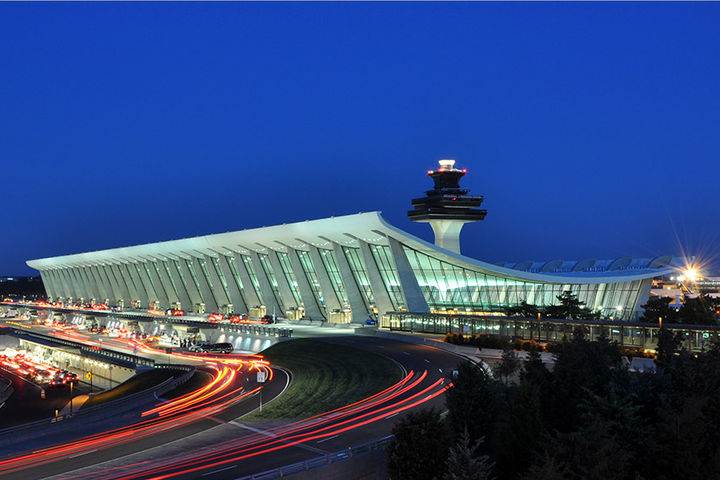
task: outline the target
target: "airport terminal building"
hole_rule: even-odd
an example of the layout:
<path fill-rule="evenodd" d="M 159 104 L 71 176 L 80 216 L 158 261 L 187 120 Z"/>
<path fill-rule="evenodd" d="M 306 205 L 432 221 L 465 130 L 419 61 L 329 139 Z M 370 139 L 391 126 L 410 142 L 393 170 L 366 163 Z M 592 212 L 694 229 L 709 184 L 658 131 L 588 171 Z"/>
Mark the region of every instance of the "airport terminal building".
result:
<path fill-rule="evenodd" d="M 669 256 L 604 260 L 529 262 L 496 265 L 460 255 L 459 233 L 464 223 L 482 220 L 487 212 L 478 209 L 482 196 L 470 196 L 458 184 L 465 171 L 455 169 L 453 161 L 441 161 L 441 168 L 427 172 L 436 184 L 424 197 L 412 200 L 414 209 L 408 213 L 411 220 L 430 223 L 435 233 L 434 245 L 388 224 L 378 211 L 197 237 L 27 261 L 28 265 L 40 272 L 48 297 L 61 301 L 105 302 L 141 308 L 180 308 L 194 312 L 217 311 L 248 313 L 255 318 L 269 313 L 288 318 L 341 323 L 363 323 L 369 318 L 379 319 L 390 312 L 488 314 L 501 313 L 524 302 L 539 306 L 554 305 L 562 291 L 572 290 L 587 307 L 607 318 L 633 320 L 648 297 L 653 278 L 672 273 L 676 260 Z"/>

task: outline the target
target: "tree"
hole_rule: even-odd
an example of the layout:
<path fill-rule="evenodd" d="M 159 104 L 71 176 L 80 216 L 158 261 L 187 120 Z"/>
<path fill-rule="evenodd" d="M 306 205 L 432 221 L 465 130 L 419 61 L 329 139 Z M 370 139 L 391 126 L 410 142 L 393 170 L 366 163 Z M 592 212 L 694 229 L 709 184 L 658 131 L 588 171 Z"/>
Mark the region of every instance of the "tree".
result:
<path fill-rule="evenodd" d="M 644 312 L 641 318 L 641 321 L 649 323 L 659 323 L 659 319 L 662 318 L 664 322 L 671 324 L 677 322 L 678 316 L 678 311 L 674 308 L 669 306 L 673 299 L 669 297 L 661 297 L 653 296 L 648 299 L 646 304 L 642 305 Z"/>
<path fill-rule="evenodd" d="M 682 340 L 679 334 L 675 335 L 669 330 L 665 328 L 661 328 L 659 332 L 657 350 L 657 358 L 656 360 L 658 365 L 666 368 L 670 366 L 674 356 Z"/>
<path fill-rule="evenodd" d="M 494 370 L 494 374 L 502 379 L 507 384 L 513 375 L 521 369 L 521 362 L 515 350 L 510 345 L 504 349 L 500 362 Z"/>
<path fill-rule="evenodd" d="M 438 411 L 434 409 L 424 409 L 417 412 L 411 412 L 394 425 L 392 432 L 394 437 L 388 445 L 387 450 L 387 468 L 389 476 L 392 480 L 433 480 L 442 476 L 447 457 L 449 440 L 446 428 Z"/>
<path fill-rule="evenodd" d="M 555 296 L 560 303 L 557 305 L 553 305 L 546 308 L 546 316 L 553 318 L 559 318 L 580 319 L 585 318 L 589 315 L 592 316 L 592 312 L 588 312 L 585 308 L 585 303 L 579 300 L 577 295 L 573 294 L 570 290 L 565 290 L 561 295 Z"/>
<path fill-rule="evenodd" d="M 465 361 L 457 367 L 457 375 L 452 379 L 453 387 L 446 392 L 446 405 L 448 409 L 448 420 L 451 433 L 457 437 L 467 428 L 471 440 L 477 440 L 482 437 L 491 438 L 496 415 L 499 383 L 493 379 L 483 366 Z M 481 448 L 485 448 L 484 444 Z"/>
<path fill-rule="evenodd" d="M 490 480 L 493 478 L 491 473 L 493 465 L 490 461 L 489 456 L 478 454 L 477 452 L 479 445 L 483 443 L 484 438 L 480 438 L 477 442 L 472 442 L 466 428 L 458 441 L 451 449 L 448 457 L 446 471 L 443 480 Z"/>
<path fill-rule="evenodd" d="M 678 311 L 679 323 L 695 325 L 717 325 L 717 316 L 715 312 L 715 308 L 714 301 L 708 296 L 704 294 L 694 298 L 686 296 L 683 305 Z"/>

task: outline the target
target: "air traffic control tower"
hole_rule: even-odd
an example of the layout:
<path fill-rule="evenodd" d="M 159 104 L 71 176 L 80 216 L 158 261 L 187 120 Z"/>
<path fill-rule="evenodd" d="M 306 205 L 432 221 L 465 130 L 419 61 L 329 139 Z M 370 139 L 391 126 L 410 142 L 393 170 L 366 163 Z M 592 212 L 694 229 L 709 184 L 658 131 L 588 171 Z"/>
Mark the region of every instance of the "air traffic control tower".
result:
<path fill-rule="evenodd" d="M 412 199 L 413 210 L 407 212 L 411 221 L 430 223 L 435 235 L 435 245 L 456 253 L 460 253 L 459 235 L 464 223 L 479 221 L 485 218 L 487 210 L 477 208 L 482 204 L 484 197 L 479 195 L 468 195 L 469 190 L 460 188 L 459 180 L 465 175 L 466 170 L 455 169 L 455 160 L 439 160 L 440 168 L 436 170 L 430 170 L 426 173 L 434 180 L 434 189 L 427 191 L 424 197 Z"/>

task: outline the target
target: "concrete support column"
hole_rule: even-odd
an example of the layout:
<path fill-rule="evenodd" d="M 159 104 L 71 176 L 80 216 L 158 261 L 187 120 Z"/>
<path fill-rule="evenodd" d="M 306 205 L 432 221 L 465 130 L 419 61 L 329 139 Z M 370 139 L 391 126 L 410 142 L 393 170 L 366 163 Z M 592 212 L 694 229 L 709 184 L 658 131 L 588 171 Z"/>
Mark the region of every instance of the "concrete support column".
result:
<path fill-rule="evenodd" d="M 231 302 L 232 302 L 234 311 L 249 313 L 248 307 L 239 288 L 228 261 L 227 257 L 221 254 L 218 258 L 218 262 L 221 270 L 226 280 Z"/>
<path fill-rule="evenodd" d="M 115 303 L 121 299 L 125 299 L 123 292 L 115 278 L 114 273 L 110 267 L 110 265 L 101 265 L 97 267 L 99 272 L 107 281 L 113 294 L 113 299 L 111 300 Z"/>
<path fill-rule="evenodd" d="M 50 297 L 55 298 L 53 284 L 52 286 L 51 280 L 47 272 L 40 269 L 39 271 L 43 284 L 47 296 Z"/>
<path fill-rule="evenodd" d="M 164 266 L 164 265 L 160 259 L 153 260 L 158 265 L 159 275 L 159 280 L 161 284 L 164 288 L 169 303 L 173 303 L 178 302 L 183 303 L 179 296 L 176 292 L 173 282 Z"/>
<path fill-rule="evenodd" d="M 70 293 L 71 292 L 70 296 L 76 299 L 80 298 L 82 295 L 82 290 L 79 285 L 77 281 L 72 274 L 70 267 L 65 267 L 61 272 L 66 280 L 68 284 Z"/>
<path fill-rule="evenodd" d="M 50 283 L 53 291 L 53 298 L 64 296 L 64 294 L 62 291 L 61 285 L 54 274 L 54 270 L 49 269 L 44 272 Z"/>
<path fill-rule="evenodd" d="M 145 268 L 146 262 L 141 260 L 137 264 L 139 268 L 141 280 L 148 294 L 149 300 L 150 302 L 155 301 L 159 301 L 163 305 L 167 305 L 167 299 L 162 291 L 161 286 L 155 284 L 149 272 L 153 268 L 148 265 L 148 269 Z"/>
<path fill-rule="evenodd" d="M 207 255 L 203 255 L 204 260 L 211 280 L 214 285 L 213 292 L 219 307 L 232 303 L 224 287 L 224 285 L 217 271 L 213 258 Z M 226 282 L 227 284 L 227 277 Z"/>
<path fill-rule="evenodd" d="M 154 288 L 157 298 L 160 302 L 163 309 L 168 308 L 170 304 L 169 295 L 168 297 L 166 285 L 162 281 L 158 273 L 159 267 L 157 271 L 155 268 L 155 262 L 146 259 L 143 263 L 148 267 L 149 274 L 149 278 Z M 170 289 L 172 288 L 170 285 Z"/>
<path fill-rule="evenodd" d="M 284 312 L 278 303 L 268 277 L 267 276 L 257 253 L 252 250 L 249 255 L 252 261 L 253 267 L 255 271 L 263 298 L 265 303 L 267 315 L 273 313 L 284 316 Z"/>
<path fill-rule="evenodd" d="M 363 300 L 362 296 L 341 245 L 333 242 L 333 249 L 336 261 L 351 307 L 351 323 L 355 323 L 364 324 L 366 319 L 370 317 L 371 312 Z"/>
<path fill-rule="evenodd" d="M 127 280 L 130 280 L 125 278 L 128 274 L 127 273 L 123 274 L 121 269 L 119 265 L 115 264 L 110 264 L 108 267 L 112 274 L 114 275 L 115 281 L 121 293 L 121 297 L 125 302 L 128 308 L 130 301 L 134 300 L 138 297 L 133 297 L 130 291 Z"/>
<path fill-rule="evenodd" d="M 179 270 L 175 262 L 171 258 L 168 262 L 169 269 L 176 286 L 178 295 L 183 309 L 192 311 L 193 307 L 193 300 L 190 296 L 187 284 L 183 280 Z M 182 264 L 184 260 L 180 259 L 179 263 Z M 189 278 L 188 281 L 192 281 Z"/>
<path fill-rule="evenodd" d="M 298 289 L 304 304 L 306 315 L 312 319 L 317 321 L 321 320 L 325 320 L 325 313 L 320 310 L 318 298 L 316 298 L 301 264 L 297 251 L 288 247 L 288 257 L 295 276 L 298 283 Z"/>
<path fill-rule="evenodd" d="M 325 304 L 329 313 L 335 310 L 341 310 L 342 306 L 341 301 L 336 294 L 324 264 L 321 258 L 321 255 L 317 247 L 309 244 L 310 252 L 310 257 L 314 267 L 323 296 L 325 300 Z"/>
<path fill-rule="evenodd" d="M 98 273 L 95 265 L 91 265 L 87 267 L 89 275 L 93 278 L 97 286 L 98 291 L 103 301 L 111 298 L 111 296 L 108 291 L 108 287 Z"/>
<path fill-rule="evenodd" d="M 215 312 L 219 310 L 219 306 L 214 294 L 213 290 L 221 287 L 217 286 L 211 287 L 206 277 L 198 258 L 193 256 L 192 258 L 193 266 L 201 292 L 207 311 L 211 312 Z"/>
<path fill-rule="evenodd" d="M 190 310 L 194 309 L 193 308 L 194 304 L 199 303 L 205 303 L 207 309 L 208 305 L 204 300 L 200 291 L 198 287 L 193 280 L 193 277 L 191 272 L 187 265 L 185 258 L 180 258 L 178 262 L 180 266 L 180 271 L 185 279 L 185 287 L 192 301 L 190 305 Z"/>
<path fill-rule="evenodd" d="M 361 240 L 357 239 L 370 283 L 378 312 L 380 316 L 395 309 L 391 301 L 384 282 L 378 268 L 372 253 L 368 244 Z"/>
<path fill-rule="evenodd" d="M 100 297 L 100 293 L 94 280 L 88 275 L 87 266 L 82 266 L 77 268 L 78 273 L 81 278 L 86 286 L 88 294 L 90 299 L 95 298 L 97 301 Z"/>
<path fill-rule="evenodd" d="M 264 305 L 263 301 L 257 294 L 243 260 L 242 255 L 238 253 L 234 253 L 235 263 L 241 281 L 244 288 L 244 292 L 247 305 L 248 308 L 254 308 L 255 306 Z"/>
<path fill-rule="evenodd" d="M 276 250 L 269 249 L 268 255 L 271 267 L 272 267 L 275 277 L 278 283 L 278 289 L 284 305 L 286 309 L 293 307 L 300 307 L 297 303 L 292 293 L 292 291 L 280 263 Z"/>
<path fill-rule="evenodd" d="M 59 295 L 66 298 L 71 295 L 69 287 L 66 281 L 63 277 L 62 273 L 60 269 L 52 269 L 51 272 L 55 283 L 58 287 Z"/>
<path fill-rule="evenodd" d="M 460 254 L 460 243 L 459 239 L 461 230 L 466 222 L 461 220 L 449 220 L 444 219 L 440 220 L 430 220 L 429 222 L 434 232 L 435 238 L 435 245 L 450 251 Z"/>
<path fill-rule="evenodd" d="M 134 262 L 130 262 L 125 264 L 121 267 L 121 271 L 123 268 L 129 272 L 130 280 L 131 281 L 127 282 L 134 300 L 140 300 L 142 304 L 142 308 L 148 308 L 150 297 L 143 284 Z"/>
<path fill-rule="evenodd" d="M 390 248 L 398 274 L 398 278 L 406 300 L 407 307 L 409 312 L 428 313 L 430 311 L 426 300 L 420 288 L 416 277 L 410 265 L 406 255 L 400 243 L 392 237 L 388 237 L 389 244 Z"/>

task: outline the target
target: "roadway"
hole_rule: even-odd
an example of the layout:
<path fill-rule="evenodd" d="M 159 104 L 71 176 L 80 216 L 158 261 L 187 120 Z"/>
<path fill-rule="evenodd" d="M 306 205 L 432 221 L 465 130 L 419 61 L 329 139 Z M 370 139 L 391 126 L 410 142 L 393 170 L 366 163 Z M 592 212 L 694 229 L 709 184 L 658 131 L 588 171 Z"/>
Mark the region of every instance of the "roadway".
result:
<path fill-rule="evenodd" d="M 444 407 L 443 380 L 461 359 L 453 354 L 422 345 L 415 345 L 370 337 L 348 335 L 324 339 L 388 356 L 409 372 L 402 382 L 380 395 L 366 399 L 354 405 L 320 417 L 277 425 L 267 424 L 245 424 L 241 418 L 259 405 L 259 395 L 253 393 L 219 409 L 224 400 L 195 410 L 189 408 L 190 415 L 156 428 L 152 435 L 129 433 L 116 443 L 88 443 L 71 450 L 25 458 L 27 465 L 11 458 L 0 462 L 0 474 L 9 479 L 44 478 L 155 478 L 159 477 L 225 479 L 251 474 L 362 444 L 389 434 L 397 416 L 420 406 Z M 282 370 L 274 369 L 274 379 L 262 390 L 266 401 L 281 393 L 287 381 Z M 114 349 L 129 348 L 126 340 L 103 338 L 102 344 Z M 239 383 L 248 383 L 243 390 L 237 390 L 235 396 L 251 393 L 256 385 L 249 385 L 247 374 Z M 162 353 L 153 353 L 168 363 L 174 363 Z M 98 341 L 83 333 L 88 342 Z"/>

